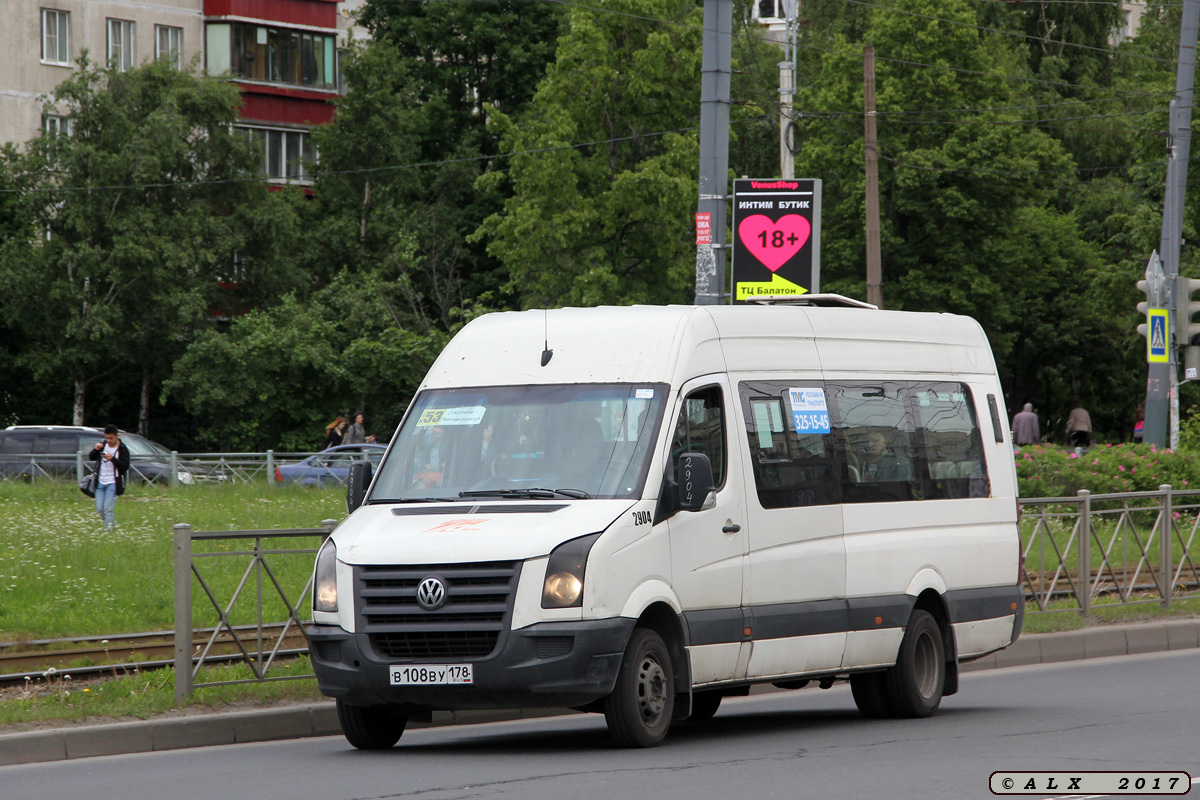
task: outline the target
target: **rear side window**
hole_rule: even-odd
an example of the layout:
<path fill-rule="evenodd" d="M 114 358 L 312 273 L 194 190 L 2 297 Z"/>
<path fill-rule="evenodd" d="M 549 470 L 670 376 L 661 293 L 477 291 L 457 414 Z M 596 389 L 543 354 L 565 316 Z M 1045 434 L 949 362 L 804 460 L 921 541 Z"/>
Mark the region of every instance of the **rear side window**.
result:
<path fill-rule="evenodd" d="M 801 381 L 803 388 L 786 382 L 740 382 L 739 390 L 747 422 L 747 441 L 760 504 L 766 508 L 989 496 L 990 488 L 970 388 L 955 382 L 835 382 Z"/>
<path fill-rule="evenodd" d="M 34 433 L 11 433 L 0 439 L 0 454 L 31 454 L 33 449 Z"/>
<path fill-rule="evenodd" d="M 982 441 L 969 388 L 956 382 L 918 386 L 914 390 L 914 408 L 920 434 L 921 461 L 927 471 L 927 496 L 938 498 L 968 497 L 985 497 L 990 495 L 990 483 L 983 454 Z"/>
<path fill-rule="evenodd" d="M 68 454 L 73 455 L 80 450 L 80 436 L 76 433 L 51 433 L 41 435 L 38 444 L 39 452 L 62 455 Z"/>

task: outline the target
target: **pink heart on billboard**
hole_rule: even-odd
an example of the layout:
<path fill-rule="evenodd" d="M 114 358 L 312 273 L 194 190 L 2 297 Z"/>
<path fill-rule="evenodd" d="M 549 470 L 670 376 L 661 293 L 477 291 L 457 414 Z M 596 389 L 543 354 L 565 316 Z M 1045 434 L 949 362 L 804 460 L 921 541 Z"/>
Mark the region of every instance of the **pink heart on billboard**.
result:
<path fill-rule="evenodd" d="M 811 233 L 811 225 L 805 217 L 794 214 L 786 215 L 775 221 L 764 215 L 756 214 L 745 218 L 739 223 L 738 230 L 739 239 L 752 255 L 773 272 L 777 270 L 799 251 L 808 240 Z"/>

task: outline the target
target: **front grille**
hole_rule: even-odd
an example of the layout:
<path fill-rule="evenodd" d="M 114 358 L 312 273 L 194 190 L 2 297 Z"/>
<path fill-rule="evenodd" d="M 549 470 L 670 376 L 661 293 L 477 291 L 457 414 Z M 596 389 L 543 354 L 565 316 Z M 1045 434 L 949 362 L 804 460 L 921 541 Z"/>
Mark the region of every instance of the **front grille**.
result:
<path fill-rule="evenodd" d="M 521 562 L 484 562 L 471 564 L 355 566 L 357 629 L 367 634 L 372 648 L 383 659 L 479 659 L 491 654 L 497 647 L 501 635 L 509 627 Z M 417 602 L 418 586 L 429 577 L 439 578 L 445 587 L 445 603 L 429 611 Z"/>

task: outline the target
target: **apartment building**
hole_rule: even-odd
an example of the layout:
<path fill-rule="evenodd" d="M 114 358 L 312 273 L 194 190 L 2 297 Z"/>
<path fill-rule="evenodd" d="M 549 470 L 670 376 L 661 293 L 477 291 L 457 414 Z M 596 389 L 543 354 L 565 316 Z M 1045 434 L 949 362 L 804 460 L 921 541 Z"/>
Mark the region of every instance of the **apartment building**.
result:
<path fill-rule="evenodd" d="M 338 94 L 338 0 L 203 0 L 207 70 L 212 75 L 228 74 L 242 91 L 239 129 L 261 141 L 265 152 L 264 169 L 271 181 L 307 183 L 310 179 L 305 164 L 316 160 L 317 155 L 311 134 L 311 127 L 332 121 L 335 110 L 331 102 Z"/>
<path fill-rule="evenodd" d="M 149 59 L 168 56 L 181 66 L 197 63 L 212 75 L 227 75 L 243 92 L 238 129 L 257 139 L 264 149 L 264 171 L 273 182 L 306 183 L 310 178 L 305 163 L 318 157 L 310 134 L 313 126 L 332 121 L 334 109 L 330 101 L 338 95 L 338 0 L 17 0 L 0 29 L 0 142 L 26 142 L 44 130 L 70 134 L 70 122 L 63 109 L 44 109 L 45 98 L 77 68 L 78 59 L 86 49 L 93 62 L 108 62 L 126 70 Z"/>
<path fill-rule="evenodd" d="M 0 25 L 0 142 L 25 142 L 47 129 L 68 133 L 69 121 L 54 109 L 44 113 L 42 99 L 71 74 L 79 57 L 86 50 L 95 63 L 112 60 L 124 70 L 145 60 L 167 55 L 184 65 L 202 52 L 203 14 L 200 0 L 17 0 L 6 5 L 4 25 Z"/>

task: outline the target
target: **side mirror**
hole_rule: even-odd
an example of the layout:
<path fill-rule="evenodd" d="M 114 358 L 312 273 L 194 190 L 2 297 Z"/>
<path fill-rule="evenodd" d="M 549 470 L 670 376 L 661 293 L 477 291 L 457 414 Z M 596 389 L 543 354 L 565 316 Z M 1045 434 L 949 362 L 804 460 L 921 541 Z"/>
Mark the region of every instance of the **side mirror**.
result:
<path fill-rule="evenodd" d="M 676 474 L 677 508 L 686 511 L 696 511 L 712 508 L 715 504 L 715 491 L 712 467 L 707 455 L 696 453 L 684 453 L 679 458 Z"/>
<path fill-rule="evenodd" d="M 368 488 L 372 479 L 372 464 L 368 461 L 356 461 L 350 465 L 347 483 L 347 504 L 348 512 L 352 513 L 362 505 Z"/>

